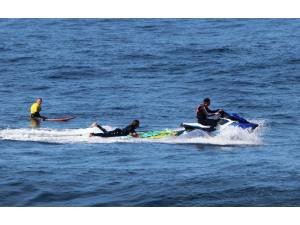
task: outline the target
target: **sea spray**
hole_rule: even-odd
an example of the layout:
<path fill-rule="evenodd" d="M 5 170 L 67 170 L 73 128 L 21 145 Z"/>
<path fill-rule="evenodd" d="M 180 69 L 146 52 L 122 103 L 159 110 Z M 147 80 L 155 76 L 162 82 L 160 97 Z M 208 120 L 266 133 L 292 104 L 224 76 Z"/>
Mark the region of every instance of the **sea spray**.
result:
<path fill-rule="evenodd" d="M 178 136 L 168 136 L 160 139 L 140 138 L 132 138 L 127 136 L 123 137 L 102 138 L 100 137 L 89 137 L 89 133 L 98 132 L 100 131 L 96 128 L 63 129 L 47 129 L 43 128 L 39 129 L 30 129 L 26 128 L 16 129 L 4 129 L 0 130 L 0 139 L 6 140 L 27 141 L 57 143 L 100 143 L 113 143 L 117 142 L 136 143 L 157 143 L 180 144 L 202 144 L 225 145 L 257 145 L 262 143 L 262 139 L 263 123 L 259 123 L 262 125 L 252 132 L 236 127 L 228 127 L 221 131 L 217 131 L 210 133 L 208 133 L 198 130 Z M 113 129 L 112 127 L 106 126 L 104 127 L 109 130 Z M 178 130 L 177 128 L 172 130 Z"/>

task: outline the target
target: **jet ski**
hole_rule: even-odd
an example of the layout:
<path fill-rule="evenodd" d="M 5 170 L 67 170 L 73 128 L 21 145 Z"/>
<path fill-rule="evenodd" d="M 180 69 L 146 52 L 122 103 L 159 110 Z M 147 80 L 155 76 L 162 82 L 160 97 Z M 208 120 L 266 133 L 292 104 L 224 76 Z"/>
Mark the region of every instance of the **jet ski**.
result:
<path fill-rule="evenodd" d="M 250 133 L 258 127 L 258 124 L 250 122 L 245 119 L 234 113 L 231 114 L 227 113 L 226 116 L 220 117 L 219 120 L 218 125 L 215 127 L 208 126 L 198 123 L 182 123 L 181 126 L 182 127 L 187 131 L 192 131 L 196 129 L 199 129 L 207 132 L 211 132 L 217 130 L 217 129 L 221 130 L 224 129 L 229 126 L 238 127 L 249 131 Z"/>

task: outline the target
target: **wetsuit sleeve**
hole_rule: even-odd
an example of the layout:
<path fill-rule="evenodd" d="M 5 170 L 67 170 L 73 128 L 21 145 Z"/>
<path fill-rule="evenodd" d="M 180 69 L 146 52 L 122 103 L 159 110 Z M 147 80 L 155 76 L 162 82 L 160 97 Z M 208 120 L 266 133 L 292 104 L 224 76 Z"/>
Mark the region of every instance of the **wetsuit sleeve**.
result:
<path fill-rule="evenodd" d="M 31 114 L 31 118 L 33 119 L 40 118 L 44 120 L 48 119 L 46 118 L 48 117 L 42 116 L 38 113 L 40 112 L 36 112 L 36 113 Z"/>
<path fill-rule="evenodd" d="M 136 134 L 136 132 L 133 126 L 131 126 L 130 133 L 135 134 Z"/>
<path fill-rule="evenodd" d="M 130 134 L 134 137 L 138 137 L 138 135 L 135 130 L 133 126 L 131 126 L 129 134 Z"/>
<path fill-rule="evenodd" d="M 213 114 L 219 111 L 218 109 L 216 110 L 211 110 L 207 107 L 208 108 L 205 108 L 208 113 L 209 114 Z"/>

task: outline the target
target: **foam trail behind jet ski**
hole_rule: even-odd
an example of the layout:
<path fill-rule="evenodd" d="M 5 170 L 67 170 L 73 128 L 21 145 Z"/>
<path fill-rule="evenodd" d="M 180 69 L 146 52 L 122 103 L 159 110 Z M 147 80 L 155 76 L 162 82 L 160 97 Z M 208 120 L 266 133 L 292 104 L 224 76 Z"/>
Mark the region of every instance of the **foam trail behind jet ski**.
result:
<path fill-rule="evenodd" d="M 97 137 L 89 137 L 89 133 L 100 131 L 96 128 L 74 129 L 43 129 L 45 128 L 37 129 L 22 128 L 20 129 L 0 129 L 0 140 L 33 141 L 39 142 L 56 143 L 113 143 L 117 142 L 136 143 L 157 143 L 180 144 L 203 144 L 226 145 L 256 145 L 262 143 L 262 137 L 263 123 L 260 121 L 260 127 L 256 129 L 251 133 L 238 127 L 229 127 L 221 131 L 217 131 L 209 134 L 203 131 L 195 131 L 179 136 L 172 136 L 159 139 L 140 138 L 120 137 L 105 138 Z M 106 129 L 110 130 L 113 128 L 105 126 Z"/>

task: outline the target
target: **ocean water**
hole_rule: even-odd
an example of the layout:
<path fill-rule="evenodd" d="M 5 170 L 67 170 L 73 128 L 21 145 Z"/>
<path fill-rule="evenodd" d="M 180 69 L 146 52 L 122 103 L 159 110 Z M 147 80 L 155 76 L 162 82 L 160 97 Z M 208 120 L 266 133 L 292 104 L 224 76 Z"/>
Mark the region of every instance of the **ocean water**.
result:
<path fill-rule="evenodd" d="M 300 19 L 108 19 L 0 19 L 0 206 L 300 206 L 299 96 L 300 90 Z M 181 122 L 195 122 L 195 108 L 206 96 L 212 99 L 211 109 L 222 108 L 229 112 L 233 112 L 261 125 L 253 134 L 236 128 L 230 128 L 212 137 L 208 135 L 157 139 L 88 138 L 89 125 L 95 121 L 110 127 L 125 127 L 133 118 L 141 121 L 141 130 L 178 129 Z M 29 109 L 36 97 L 44 98 L 42 114 L 49 117 L 76 116 L 76 119 L 64 123 L 42 122 L 40 128 L 34 128 L 28 119 Z"/>

